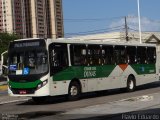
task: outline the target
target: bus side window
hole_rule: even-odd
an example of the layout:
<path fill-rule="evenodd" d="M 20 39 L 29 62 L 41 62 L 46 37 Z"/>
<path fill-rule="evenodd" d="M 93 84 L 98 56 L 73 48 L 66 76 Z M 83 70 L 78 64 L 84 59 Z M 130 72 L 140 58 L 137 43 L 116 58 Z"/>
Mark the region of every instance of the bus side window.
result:
<path fill-rule="evenodd" d="M 115 46 L 114 51 L 114 55 L 116 62 L 116 64 L 122 64 L 126 63 L 126 59 L 125 55 L 126 57 L 125 52 L 125 46 Z"/>
<path fill-rule="evenodd" d="M 126 62 L 129 64 L 135 64 L 136 62 L 136 47 L 132 46 L 127 46 L 126 49 Z"/>
<path fill-rule="evenodd" d="M 147 50 L 147 62 L 148 64 L 152 64 L 156 63 L 156 48 L 154 47 L 148 47 Z"/>
<path fill-rule="evenodd" d="M 110 45 L 106 46 L 102 46 L 102 64 L 106 65 L 115 64 L 115 60 L 113 54 L 113 46 L 108 46 Z"/>
<path fill-rule="evenodd" d="M 146 47 L 144 47 L 138 46 L 137 49 L 137 63 L 140 64 L 147 64 L 147 57 L 146 52 L 147 54 L 146 49 L 147 51 Z"/>
<path fill-rule="evenodd" d="M 100 45 L 89 45 L 88 48 L 88 61 L 89 65 L 101 65 L 101 49 Z"/>
<path fill-rule="evenodd" d="M 85 55 L 87 55 L 86 46 L 87 45 L 70 45 L 71 57 L 71 64 L 75 66 L 87 65 L 87 56 Z"/>

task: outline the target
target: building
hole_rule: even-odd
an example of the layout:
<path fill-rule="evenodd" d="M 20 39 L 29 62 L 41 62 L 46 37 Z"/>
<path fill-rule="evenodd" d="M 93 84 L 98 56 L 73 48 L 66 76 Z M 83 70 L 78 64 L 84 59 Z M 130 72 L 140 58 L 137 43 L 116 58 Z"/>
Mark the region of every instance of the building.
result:
<path fill-rule="evenodd" d="M 62 1 L 60 0 L 0 0 L 0 32 L 6 32 L 15 33 L 21 37 L 22 38 L 28 38 L 33 37 L 38 38 L 36 37 L 43 38 L 59 38 L 64 36 L 63 23 L 62 3 Z"/>
<path fill-rule="evenodd" d="M 126 41 L 126 33 L 124 32 L 111 32 L 107 33 L 93 34 L 89 35 L 77 36 L 72 37 L 73 39 L 86 40 L 97 40 L 106 41 L 121 42 L 139 42 L 139 32 L 129 32 L 128 35 L 128 41 Z M 151 43 L 155 44 L 160 45 L 160 32 L 142 32 L 142 42 L 145 43 Z"/>
<path fill-rule="evenodd" d="M 0 0 L 0 31 L 4 30 L 3 29 L 3 22 L 2 9 L 2 2 Z"/>

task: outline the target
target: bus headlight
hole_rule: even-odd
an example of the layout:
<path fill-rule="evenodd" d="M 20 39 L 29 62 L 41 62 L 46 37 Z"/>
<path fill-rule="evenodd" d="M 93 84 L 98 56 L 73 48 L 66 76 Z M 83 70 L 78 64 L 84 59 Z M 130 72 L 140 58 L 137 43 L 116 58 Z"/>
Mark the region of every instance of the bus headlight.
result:
<path fill-rule="evenodd" d="M 41 88 L 47 84 L 48 82 L 48 80 L 43 81 L 42 83 L 38 84 L 37 89 L 37 90 Z"/>

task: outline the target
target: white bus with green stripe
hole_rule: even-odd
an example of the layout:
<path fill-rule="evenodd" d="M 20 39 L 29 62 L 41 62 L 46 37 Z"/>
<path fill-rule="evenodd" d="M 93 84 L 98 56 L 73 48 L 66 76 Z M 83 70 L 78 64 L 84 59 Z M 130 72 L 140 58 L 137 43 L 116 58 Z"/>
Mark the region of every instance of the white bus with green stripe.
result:
<path fill-rule="evenodd" d="M 125 88 L 129 91 L 135 90 L 135 87 L 141 85 L 157 81 L 159 80 L 158 74 L 156 51 L 156 46 L 151 44 L 122 43 L 99 41 L 72 40 L 70 39 L 59 39 L 55 40 L 49 39 L 40 39 L 26 39 L 16 40 L 10 43 L 9 50 L 8 48 L 9 61 L 8 70 L 9 68 L 8 79 L 8 85 L 9 83 L 8 91 L 11 96 L 31 96 L 35 101 L 43 99 L 47 96 L 51 96 L 68 95 L 68 98 L 72 100 L 78 99 L 82 93 L 98 91 L 113 89 L 118 88 Z"/>

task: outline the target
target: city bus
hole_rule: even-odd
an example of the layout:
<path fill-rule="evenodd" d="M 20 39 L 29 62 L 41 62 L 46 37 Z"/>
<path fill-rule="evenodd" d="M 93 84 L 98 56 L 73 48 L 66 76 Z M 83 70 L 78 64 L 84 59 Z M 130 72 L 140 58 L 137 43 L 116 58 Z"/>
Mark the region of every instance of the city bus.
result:
<path fill-rule="evenodd" d="M 52 96 L 67 95 L 69 100 L 78 100 L 82 93 L 93 92 L 107 90 L 119 88 L 126 88 L 126 90 L 130 92 L 135 90 L 136 86 L 137 86 L 157 81 L 159 80 L 158 74 L 156 50 L 156 45 L 150 44 L 128 43 L 121 43 L 104 41 L 84 40 L 74 40 L 65 38 L 56 40 L 48 39 L 33 38 L 31 39 L 25 39 L 15 40 L 10 43 L 8 51 L 8 89 L 9 95 L 14 96 L 30 96 L 34 101 L 39 102 L 43 100 L 47 97 Z"/>

